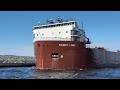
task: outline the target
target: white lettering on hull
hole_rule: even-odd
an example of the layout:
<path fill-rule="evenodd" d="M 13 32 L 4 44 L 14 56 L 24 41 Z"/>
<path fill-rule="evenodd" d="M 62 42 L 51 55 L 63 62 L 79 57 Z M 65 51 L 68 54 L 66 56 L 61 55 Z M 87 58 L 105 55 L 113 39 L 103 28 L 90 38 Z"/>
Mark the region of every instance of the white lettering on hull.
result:
<path fill-rule="evenodd" d="M 59 46 L 75 46 L 77 44 L 59 44 Z"/>

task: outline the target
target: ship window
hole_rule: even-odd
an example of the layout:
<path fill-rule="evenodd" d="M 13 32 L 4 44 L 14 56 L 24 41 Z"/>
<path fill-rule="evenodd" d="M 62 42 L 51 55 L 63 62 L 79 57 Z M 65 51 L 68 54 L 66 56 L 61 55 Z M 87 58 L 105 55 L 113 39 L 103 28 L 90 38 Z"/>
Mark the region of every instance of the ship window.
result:
<path fill-rule="evenodd" d="M 68 31 L 65 32 L 68 33 Z"/>
<path fill-rule="evenodd" d="M 38 34 L 37 35 L 38 37 Z"/>
<path fill-rule="evenodd" d="M 61 34 L 61 32 L 58 33 Z"/>
<path fill-rule="evenodd" d="M 58 58 L 59 57 L 58 53 L 52 53 L 51 57 L 52 55 L 52 58 Z"/>
<path fill-rule="evenodd" d="M 42 36 L 44 35 L 43 33 Z"/>
<path fill-rule="evenodd" d="M 38 47 L 40 47 L 40 44 L 38 44 Z"/>

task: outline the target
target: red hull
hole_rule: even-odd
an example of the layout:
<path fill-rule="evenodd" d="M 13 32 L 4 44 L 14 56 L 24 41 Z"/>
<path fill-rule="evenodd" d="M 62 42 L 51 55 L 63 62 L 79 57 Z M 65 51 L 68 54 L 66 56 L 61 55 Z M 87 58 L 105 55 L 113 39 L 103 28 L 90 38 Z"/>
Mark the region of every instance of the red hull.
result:
<path fill-rule="evenodd" d="M 90 62 L 89 62 L 91 57 L 89 57 L 88 52 L 89 51 L 85 48 L 85 44 L 81 42 L 67 41 L 38 41 L 34 42 L 34 47 L 36 62 L 36 68 L 39 69 L 58 69 L 62 70 L 67 69 L 78 69 L 85 68 L 89 66 Z"/>

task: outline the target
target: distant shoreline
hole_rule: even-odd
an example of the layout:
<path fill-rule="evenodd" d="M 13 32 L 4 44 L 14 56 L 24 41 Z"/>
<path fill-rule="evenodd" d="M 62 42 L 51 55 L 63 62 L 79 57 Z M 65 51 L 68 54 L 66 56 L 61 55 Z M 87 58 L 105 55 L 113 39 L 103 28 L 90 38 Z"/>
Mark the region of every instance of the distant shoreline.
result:
<path fill-rule="evenodd" d="M 9 55 L 0 55 L 0 67 L 16 67 L 29 66 L 35 66 L 35 58 L 32 56 L 23 56 Z"/>

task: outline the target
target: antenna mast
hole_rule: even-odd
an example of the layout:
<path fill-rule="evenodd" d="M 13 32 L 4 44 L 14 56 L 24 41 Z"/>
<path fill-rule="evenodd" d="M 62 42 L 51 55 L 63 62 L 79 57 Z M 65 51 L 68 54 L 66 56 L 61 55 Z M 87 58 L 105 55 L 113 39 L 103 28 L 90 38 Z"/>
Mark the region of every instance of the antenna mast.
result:
<path fill-rule="evenodd" d="M 83 20 L 82 22 L 82 30 L 83 28 Z"/>

